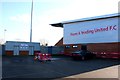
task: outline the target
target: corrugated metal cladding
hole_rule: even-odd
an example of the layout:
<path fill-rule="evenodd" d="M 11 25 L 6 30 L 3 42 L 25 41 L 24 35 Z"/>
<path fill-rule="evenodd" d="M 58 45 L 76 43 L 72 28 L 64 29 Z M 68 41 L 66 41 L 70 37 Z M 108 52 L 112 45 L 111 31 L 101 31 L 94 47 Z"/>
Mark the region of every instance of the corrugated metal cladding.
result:
<path fill-rule="evenodd" d="M 64 51 L 64 47 L 62 46 L 40 46 L 41 52 L 42 53 L 55 54 L 62 53 L 60 52 Z"/>
<path fill-rule="evenodd" d="M 11 41 L 7 41 L 5 44 L 5 54 L 8 55 L 34 55 L 34 53 L 39 52 L 40 52 L 40 43 L 32 42 L 33 43 L 27 42 L 21 42 Z"/>

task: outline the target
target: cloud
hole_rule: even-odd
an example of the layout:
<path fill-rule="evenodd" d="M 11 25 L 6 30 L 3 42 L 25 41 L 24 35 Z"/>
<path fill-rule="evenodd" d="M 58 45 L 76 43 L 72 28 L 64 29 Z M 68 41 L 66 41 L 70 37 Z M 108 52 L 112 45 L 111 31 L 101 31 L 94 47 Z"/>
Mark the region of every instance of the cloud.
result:
<path fill-rule="evenodd" d="M 61 29 L 59 28 L 55 28 L 49 25 L 53 22 L 51 21 L 54 21 L 54 18 L 49 17 L 49 15 L 45 14 L 47 15 L 38 15 L 40 16 L 36 15 L 33 15 L 33 23 L 32 30 L 33 28 L 32 32 L 33 30 L 32 37 L 33 37 L 32 40 L 34 42 L 40 42 L 40 39 L 44 39 L 48 41 L 48 45 L 54 45 L 62 36 L 63 38 L 63 31 L 61 27 Z M 10 17 L 10 21 L 11 19 L 14 23 L 18 23 L 19 28 L 21 25 L 22 31 L 23 32 L 21 32 L 17 30 L 17 31 L 15 30 L 14 32 L 10 32 L 10 34 L 6 34 L 8 35 L 6 36 L 8 40 L 21 41 L 29 41 L 30 31 L 30 18 L 28 14 L 20 14 Z M 29 27 L 24 27 L 26 26 L 23 24 L 25 24 Z M 11 36 L 11 35 L 13 36 L 9 38 L 8 36 Z M 8 31 L 7 33 L 9 33 Z M 14 34 L 15 33 L 17 34 Z"/>
<path fill-rule="evenodd" d="M 66 0 L 63 1 L 59 0 L 40 0 L 41 2 L 46 3 L 60 3 L 58 2 L 62 3 L 60 4 L 65 3 L 67 4 L 63 6 L 62 4 L 61 7 L 49 9 L 50 10 L 44 10 L 44 14 L 35 15 L 37 14 L 35 12 L 33 15 L 33 41 L 39 41 L 40 39 L 44 39 L 48 41 L 49 43 L 49 45 L 53 45 L 63 37 L 63 29 L 61 28 L 56 28 L 49 25 L 50 24 L 59 22 L 64 21 L 78 19 L 82 18 L 91 17 L 95 16 L 108 14 L 111 13 L 117 12 L 118 8 L 118 0 L 102 0 L 98 1 L 94 0 Z M 19 14 L 17 15 L 11 16 L 10 19 L 11 20 L 17 23 L 17 22 L 23 24 L 30 26 L 30 14 Z M 23 31 L 25 35 L 24 35 L 25 37 L 24 38 L 19 34 L 20 35 L 16 36 L 13 37 L 18 39 L 18 36 L 19 36 L 20 40 L 25 40 L 29 41 L 29 27 L 25 29 L 26 31 L 27 32 Z M 37 1 L 39 2 L 39 0 L 34 0 Z M 37 9 L 38 11 L 40 10 L 38 9 Z M 117 6 L 114 6 L 115 5 Z"/>
<path fill-rule="evenodd" d="M 33 41 L 38 42 L 41 40 L 39 39 L 44 39 L 48 41 L 48 45 L 54 45 L 62 36 L 63 38 L 63 29 L 61 28 L 57 28 L 50 26 L 50 24 L 53 18 L 50 18 L 48 14 L 48 16 L 45 15 L 45 16 L 38 15 L 40 16 L 34 16 L 33 21 Z"/>
<path fill-rule="evenodd" d="M 88 1 L 90 0 L 83 0 L 85 1 L 81 0 L 83 1 L 79 0 L 75 0 L 77 1 L 74 1 L 70 4 L 63 8 L 61 8 L 54 10 L 49 11 L 50 16 L 51 15 L 55 15 L 50 17 L 59 20 L 65 21 L 66 20 L 78 19 L 83 18 L 96 16 L 103 15 L 107 14 L 116 13 L 118 12 L 118 8 L 117 4 L 118 6 L 118 0 L 114 1 L 115 0 L 99 0 L 101 1 L 92 0 Z M 114 6 L 115 4 L 116 6 Z"/>
<path fill-rule="evenodd" d="M 12 16 L 11 15 L 10 20 L 17 22 L 28 24 L 30 23 L 30 14 L 20 14 L 18 15 Z"/>

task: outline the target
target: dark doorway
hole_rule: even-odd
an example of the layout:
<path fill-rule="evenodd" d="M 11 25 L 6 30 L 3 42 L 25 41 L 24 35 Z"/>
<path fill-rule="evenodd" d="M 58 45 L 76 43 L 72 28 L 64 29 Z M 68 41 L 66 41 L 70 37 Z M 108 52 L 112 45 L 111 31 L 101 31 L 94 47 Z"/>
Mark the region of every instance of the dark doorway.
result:
<path fill-rule="evenodd" d="M 82 44 L 81 46 L 81 50 L 87 50 L 87 45 L 86 44 Z"/>

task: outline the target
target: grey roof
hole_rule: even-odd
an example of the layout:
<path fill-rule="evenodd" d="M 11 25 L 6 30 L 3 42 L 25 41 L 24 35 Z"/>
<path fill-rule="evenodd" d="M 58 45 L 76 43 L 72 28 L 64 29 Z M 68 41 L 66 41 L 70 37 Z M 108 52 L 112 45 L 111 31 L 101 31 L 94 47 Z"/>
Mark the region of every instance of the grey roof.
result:
<path fill-rule="evenodd" d="M 34 44 L 41 44 L 38 42 L 30 42 L 18 41 L 6 41 L 6 43 L 23 43 Z"/>
<path fill-rule="evenodd" d="M 55 27 L 63 27 L 64 24 L 68 24 L 72 23 L 81 22 L 94 20 L 103 19 L 116 17 L 120 16 L 120 13 L 115 13 L 113 14 L 105 15 L 92 17 L 79 19 L 72 20 L 60 22 L 59 23 L 49 24 Z"/>

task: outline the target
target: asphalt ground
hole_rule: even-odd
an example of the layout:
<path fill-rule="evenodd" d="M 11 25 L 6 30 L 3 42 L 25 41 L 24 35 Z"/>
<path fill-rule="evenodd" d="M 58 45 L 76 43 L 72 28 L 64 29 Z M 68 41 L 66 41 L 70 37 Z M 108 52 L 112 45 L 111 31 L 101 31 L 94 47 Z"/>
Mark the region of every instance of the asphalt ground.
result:
<path fill-rule="evenodd" d="M 8 79 L 12 80 L 17 79 L 15 80 L 21 79 L 19 80 L 26 79 L 24 80 L 29 79 L 27 80 L 33 79 L 31 80 L 36 79 L 40 80 L 43 79 L 59 79 L 70 76 L 84 73 L 93 71 L 109 67 L 113 66 L 118 65 L 120 64 L 120 60 L 110 59 L 95 59 L 82 61 L 78 60 L 73 60 L 69 57 L 52 57 L 52 61 L 45 62 L 35 61 L 34 62 L 33 56 L 26 56 L 22 57 L 24 56 L 19 57 L 15 56 L 17 57 L 9 57 L 3 56 L 2 59 L 2 78 L 3 80 Z"/>

